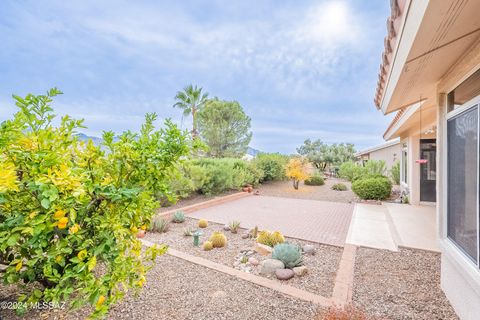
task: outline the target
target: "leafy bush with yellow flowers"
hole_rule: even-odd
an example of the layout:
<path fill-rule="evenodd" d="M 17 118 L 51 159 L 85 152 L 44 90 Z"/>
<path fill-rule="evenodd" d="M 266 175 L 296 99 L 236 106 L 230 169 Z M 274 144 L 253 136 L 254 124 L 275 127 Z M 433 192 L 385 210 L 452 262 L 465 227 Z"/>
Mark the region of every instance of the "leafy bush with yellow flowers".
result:
<path fill-rule="evenodd" d="M 6 270 L 0 274 L 0 280 L 8 284 L 41 283 L 28 293 L 20 296 L 19 300 L 26 303 L 69 301 L 72 309 L 90 303 L 94 308 L 93 317 L 101 316 L 131 288 L 140 288 L 145 281 L 145 275 L 157 255 L 165 253 L 167 247 L 157 247 L 143 251 L 140 241 L 136 237 L 137 232 L 149 224 L 154 211 L 159 205 L 154 196 L 155 192 L 167 191 L 167 176 L 179 159 L 188 154 L 190 150 L 188 136 L 167 119 L 163 129 L 155 130 L 156 114 L 148 114 L 139 133 L 126 132 L 114 139 L 114 132 L 104 132 L 101 146 L 77 140 L 76 129 L 83 127 L 82 121 L 65 116 L 56 124 L 51 106 L 52 98 L 62 92 L 52 88 L 46 95 L 28 95 L 24 98 L 13 96 L 19 110 L 12 119 L 0 123 L 0 264 L 7 265 Z"/>

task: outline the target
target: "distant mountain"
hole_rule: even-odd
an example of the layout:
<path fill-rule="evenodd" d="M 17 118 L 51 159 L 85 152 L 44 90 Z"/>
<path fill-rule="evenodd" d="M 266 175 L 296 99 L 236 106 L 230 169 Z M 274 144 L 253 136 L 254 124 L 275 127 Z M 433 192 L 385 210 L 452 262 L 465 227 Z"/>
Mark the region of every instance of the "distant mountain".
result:
<path fill-rule="evenodd" d="M 250 147 L 248 147 L 246 154 L 251 155 L 253 157 L 254 157 L 258 154 L 262 152 L 258 150 Z"/>
<path fill-rule="evenodd" d="M 92 140 L 95 145 L 100 145 L 102 143 L 103 139 L 98 137 L 93 136 L 89 136 L 83 133 L 78 133 L 76 135 L 80 141 L 85 141 Z"/>

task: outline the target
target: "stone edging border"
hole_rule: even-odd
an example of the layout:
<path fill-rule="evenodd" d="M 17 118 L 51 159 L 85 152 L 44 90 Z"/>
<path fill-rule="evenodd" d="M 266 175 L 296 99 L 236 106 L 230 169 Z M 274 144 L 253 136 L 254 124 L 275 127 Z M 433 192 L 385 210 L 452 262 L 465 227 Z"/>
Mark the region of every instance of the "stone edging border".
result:
<path fill-rule="evenodd" d="M 155 216 L 163 217 L 171 215 L 178 211 L 182 211 L 185 213 L 190 213 L 195 211 L 224 203 L 235 200 L 252 195 L 252 193 L 244 192 L 239 192 L 225 196 L 216 197 L 212 199 L 206 201 L 191 205 L 176 209 L 169 210 L 164 212 L 158 213 Z"/>
<path fill-rule="evenodd" d="M 355 245 L 349 244 L 345 244 L 339 267 L 337 271 L 332 297 L 333 302 L 335 305 L 342 306 L 349 304 L 352 300 L 353 292 L 353 288 L 354 272 L 356 252 L 358 247 Z"/>
<path fill-rule="evenodd" d="M 221 272 L 264 287 L 274 290 L 283 294 L 291 296 L 298 299 L 310 302 L 325 307 L 330 307 L 333 303 L 332 299 L 326 298 L 322 296 L 287 285 L 281 284 L 275 281 L 255 275 L 247 273 L 209 260 L 182 252 L 169 248 L 167 254 L 216 271 Z M 155 244 L 145 240 L 141 240 L 144 245 L 149 247 Z"/>

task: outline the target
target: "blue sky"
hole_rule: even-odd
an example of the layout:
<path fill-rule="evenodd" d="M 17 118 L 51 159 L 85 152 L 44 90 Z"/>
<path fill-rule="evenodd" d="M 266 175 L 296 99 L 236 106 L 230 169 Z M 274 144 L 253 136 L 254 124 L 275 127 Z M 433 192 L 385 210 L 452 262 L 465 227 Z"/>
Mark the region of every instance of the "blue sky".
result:
<path fill-rule="evenodd" d="M 385 117 L 372 105 L 386 29 L 385 21 L 389 13 L 389 0 L 370 1 L 346 0 L 302 1 L 289 0 L 187 1 L 18 1 L 1 0 L 0 8 L 0 121 L 10 117 L 14 110 L 10 94 L 43 93 L 54 85 L 65 93 L 54 102 L 58 113 L 85 119 L 87 127 L 85 133 L 99 136 L 104 129 L 120 132 L 127 129 L 138 130 L 146 112 L 157 112 L 161 119 L 170 118 L 181 124 L 181 111 L 172 108 L 176 91 L 191 83 L 201 86 L 212 96 L 239 101 L 252 120 L 253 139 L 250 146 L 264 151 L 291 153 L 307 138 L 319 138 L 327 142 L 352 142 L 359 149 L 382 143 L 382 135 L 391 117 Z M 190 127 L 187 119 L 182 126 Z"/>

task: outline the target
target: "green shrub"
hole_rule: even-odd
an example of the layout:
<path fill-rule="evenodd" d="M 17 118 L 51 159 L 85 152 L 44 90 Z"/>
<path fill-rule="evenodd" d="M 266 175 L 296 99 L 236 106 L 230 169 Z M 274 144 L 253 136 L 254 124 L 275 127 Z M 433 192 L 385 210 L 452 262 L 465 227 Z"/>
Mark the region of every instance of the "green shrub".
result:
<path fill-rule="evenodd" d="M 340 166 L 339 171 L 339 176 L 349 181 L 353 181 L 364 175 L 365 175 L 365 168 L 362 166 L 353 162 L 345 162 Z"/>
<path fill-rule="evenodd" d="M 286 268 L 293 268 L 302 264 L 303 261 L 302 254 L 300 247 L 296 245 L 288 243 L 282 243 L 274 246 L 272 253 L 272 258 L 282 261 L 284 263 Z"/>
<path fill-rule="evenodd" d="M 318 186 L 325 185 L 324 178 L 318 174 L 314 174 L 316 175 L 313 175 L 306 180 L 304 182 L 305 185 Z"/>
<path fill-rule="evenodd" d="M 390 174 L 392 179 L 395 184 L 399 185 L 400 183 L 400 162 L 396 162 L 392 167 L 390 171 Z"/>
<path fill-rule="evenodd" d="M 333 190 L 340 191 L 344 191 L 348 190 L 347 186 L 345 184 L 341 183 L 336 183 L 338 184 L 334 184 L 331 188 Z"/>
<path fill-rule="evenodd" d="M 383 200 L 389 197 L 391 193 L 392 184 L 390 180 L 386 177 L 369 177 L 363 178 L 357 180 L 352 183 L 352 191 L 358 196 L 362 199 L 367 200 Z"/>
<path fill-rule="evenodd" d="M 288 157 L 277 153 L 260 153 L 252 160 L 252 164 L 257 168 L 263 172 L 263 175 L 259 182 L 270 181 L 278 181 L 286 179 L 285 172 L 285 166 L 288 161 Z"/>
<path fill-rule="evenodd" d="M 372 176 L 384 176 L 386 173 L 386 164 L 384 160 L 370 160 L 366 162 L 364 166 L 365 170 L 365 175 Z"/>

